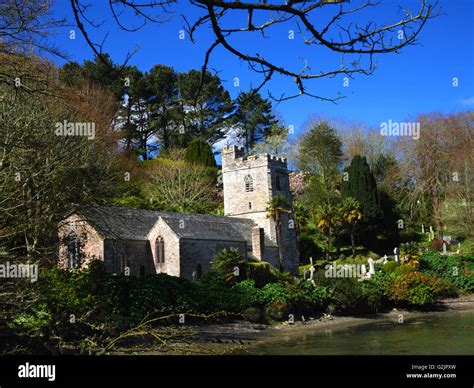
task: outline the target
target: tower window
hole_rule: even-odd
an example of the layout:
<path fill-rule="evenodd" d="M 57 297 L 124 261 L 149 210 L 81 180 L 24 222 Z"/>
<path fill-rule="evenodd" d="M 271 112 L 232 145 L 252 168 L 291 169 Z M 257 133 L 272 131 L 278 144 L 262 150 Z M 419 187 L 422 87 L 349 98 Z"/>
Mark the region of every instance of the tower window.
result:
<path fill-rule="evenodd" d="M 244 179 L 245 187 L 245 191 L 248 192 L 253 192 L 254 190 L 253 182 L 253 178 L 249 175 L 247 175 Z"/>
<path fill-rule="evenodd" d="M 248 208 L 251 209 L 252 209 L 252 202 L 248 202 Z"/>
<path fill-rule="evenodd" d="M 281 191 L 281 184 L 280 177 L 278 174 L 276 177 L 276 190 Z"/>

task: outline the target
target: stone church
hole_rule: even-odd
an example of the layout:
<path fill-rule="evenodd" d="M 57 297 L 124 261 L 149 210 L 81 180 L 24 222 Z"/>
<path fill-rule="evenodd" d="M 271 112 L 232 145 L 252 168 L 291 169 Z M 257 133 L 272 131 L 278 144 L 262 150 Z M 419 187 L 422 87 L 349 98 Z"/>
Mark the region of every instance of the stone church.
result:
<path fill-rule="evenodd" d="M 266 261 L 278 267 L 278 249 L 275 222 L 266 215 L 267 202 L 277 194 L 287 198 L 291 205 L 291 194 L 286 160 L 266 154 L 246 157 L 241 147 L 231 146 L 222 150 L 222 176 L 225 217 L 154 211 L 108 206 L 74 213 L 61 222 L 58 231 L 60 241 L 59 254 L 61 265 L 67 268 L 84 268 L 94 259 L 103 260 L 107 271 L 113 273 L 123 273 L 127 271 L 132 275 L 142 276 L 146 274 L 163 273 L 195 280 L 212 267 L 210 263 L 218 252 L 226 248 L 234 247 L 240 250 L 243 256 L 251 260 Z M 295 232 L 290 214 L 282 214 L 282 248 L 284 256 L 284 269 L 296 274 L 299 262 Z"/>

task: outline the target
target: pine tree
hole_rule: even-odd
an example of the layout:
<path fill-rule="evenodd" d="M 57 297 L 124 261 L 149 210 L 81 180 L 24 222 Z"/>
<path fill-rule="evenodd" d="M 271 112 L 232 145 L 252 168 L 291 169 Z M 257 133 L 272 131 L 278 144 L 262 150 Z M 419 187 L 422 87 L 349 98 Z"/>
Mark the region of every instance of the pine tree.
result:
<path fill-rule="evenodd" d="M 348 174 L 348 180 L 343 179 L 341 190 L 342 196 L 355 198 L 360 204 L 365 224 L 377 224 L 382 220 L 383 212 L 380 205 L 376 182 L 365 157 L 356 154 L 352 160 L 350 166 L 345 170 Z"/>
<path fill-rule="evenodd" d="M 238 107 L 234 117 L 235 117 L 236 125 L 240 128 L 239 133 L 239 137 L 243 140 L 245 148 L 248 152 L 254 148 L 255 144 L 264 139 L 270 134 L 272 128 L 277 122 L 277 121 L 272 113 L 272 105 L 270 101 L 261 97 L 260 94 L 254 94 L 250 92 L 241 92 L 238 97 L 237 100 Z"/>

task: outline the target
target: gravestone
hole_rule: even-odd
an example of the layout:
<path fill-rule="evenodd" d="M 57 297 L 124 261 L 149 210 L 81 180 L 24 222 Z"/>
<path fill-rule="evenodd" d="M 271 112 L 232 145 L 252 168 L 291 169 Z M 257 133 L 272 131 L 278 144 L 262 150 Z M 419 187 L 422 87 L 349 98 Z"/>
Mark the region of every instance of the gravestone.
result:
<path fill-rule="evenodd" d="M 368 259 L 369 269 L 369 275 L 371 275 L 375 274 L 375 271 L 374 260 L 371 258 Z"/>
<path fill-rule="evenodd" d="M 394 250 L 395 260 L 398 264 L 399 262 L 399 257 L 400 251 L 398 247 L 395 247 Z"/>
<path fill-rule="evenodd" d="M 310 259 L 311 266 L 309 270 L 310 272 L 310 280 L 313 280 L 313 276 L 315 271 L 315 268 L 313 264 L 313 260 L 311 256 Z"/>

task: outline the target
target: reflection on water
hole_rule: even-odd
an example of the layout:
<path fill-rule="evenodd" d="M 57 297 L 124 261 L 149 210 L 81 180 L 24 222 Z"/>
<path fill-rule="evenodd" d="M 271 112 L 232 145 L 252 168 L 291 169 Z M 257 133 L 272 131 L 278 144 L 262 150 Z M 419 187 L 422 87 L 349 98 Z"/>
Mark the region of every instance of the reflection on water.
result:
<path fill-rule="evenodd" d="M 406 321 L 402 324 L 393 322 L 379 322 L 338 330 L 327 330 L 323 332 L 299 334 L 295 333 L 288 336 L 283 336 L 269 342 L 250 349 L 251 354 L 284 355 L 421 355 L 451 355 L 474 354 L 474 312 L 457 313 L 427 316 Z"/>

